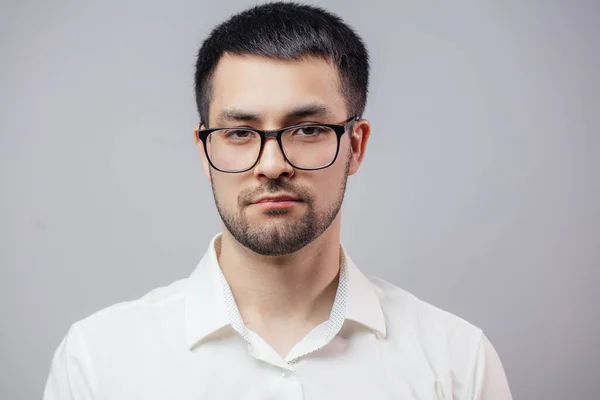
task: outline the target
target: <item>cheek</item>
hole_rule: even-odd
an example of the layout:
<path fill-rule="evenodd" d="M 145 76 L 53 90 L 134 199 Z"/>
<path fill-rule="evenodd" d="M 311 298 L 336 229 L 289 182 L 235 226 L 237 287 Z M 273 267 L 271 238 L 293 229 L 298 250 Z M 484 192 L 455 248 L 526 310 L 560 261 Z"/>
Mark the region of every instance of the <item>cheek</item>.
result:
<path fill-rule="evenodd" d="M 343 183 L 344 179 L 345 171 L 346 155 L 344 158 L 339 160 L 341 165 L 337 165 L 337 160 L 335 165 L 323 171 L 323 173 L 318 180 L 315 180 L 313 188 L 315 195 L 316 204 L 314 205 L 319 209 L 325 209 L 331 206 L 332 203 L 338 201 Z"/>
<path fill-rule="evenodd" d="M 222 176 L 224 174 L 212 172 L 212 185 L 217 198 L 220 204 L 229 208 L 237 205 L 239 190 L 240 184 L 236 178 L 238 178 L 235 174 L 231 174 L 231 176 Z"/>

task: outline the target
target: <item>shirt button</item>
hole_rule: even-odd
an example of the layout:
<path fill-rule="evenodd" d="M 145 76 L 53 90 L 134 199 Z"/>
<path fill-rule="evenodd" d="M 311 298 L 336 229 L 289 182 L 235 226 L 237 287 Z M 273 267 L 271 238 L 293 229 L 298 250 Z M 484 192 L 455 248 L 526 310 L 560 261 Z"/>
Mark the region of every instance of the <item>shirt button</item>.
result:
<path fill-rule="evenodd" d="M 288 371 L 283 371 L 282 373 L 281 371 L 281 376 L 285 378 L 289 377 L 290 376 L 290 372 Z"/>

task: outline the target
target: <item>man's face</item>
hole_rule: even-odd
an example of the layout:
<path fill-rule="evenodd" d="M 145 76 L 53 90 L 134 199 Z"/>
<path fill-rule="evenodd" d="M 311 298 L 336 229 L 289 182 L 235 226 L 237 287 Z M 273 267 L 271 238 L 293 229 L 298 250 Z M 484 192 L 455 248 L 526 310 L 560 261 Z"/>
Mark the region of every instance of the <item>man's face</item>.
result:
<path fill-rule="evenodd" d="M 284 255 L 298 251 L 325 232 L 336 219 L 342 203 L 347 177 L 358 169 L 363 154 L 356 155 L 356 147 L 363 151 L 364 145 L 353 146 L 352 129 L 342 136 L 338 156 L 334 164 L 322 170 L 310 171 L 297 170 L 287 163 L 276 140 L 272 138 L 266 140 L 261 158 L 253 169 L 242 173 L 224 173 L 210 167 L 201 141 L 197 141 L 202 153 L 205 171 L 210 178 L 216 205 L 225 226 L 236 240 L 256 253 L 264 255 Z M 218 64 L 212 79 L 212 97 L 209 109 L 210 127 L 240 127 L 270 130 L 306 123 L 341 124 L 349 118 L 345 100 L 341 94 L 339 77 L 336 69 L 326 61 L 315 58 L 298 61 L 279 60 L 256 56 L 224 55 Z M 364 122 L 354 129 L 363 133 L 365 143 L 369 132 Z M 294 201 L 287 201 L 281 196 L 290 196 Z"/>

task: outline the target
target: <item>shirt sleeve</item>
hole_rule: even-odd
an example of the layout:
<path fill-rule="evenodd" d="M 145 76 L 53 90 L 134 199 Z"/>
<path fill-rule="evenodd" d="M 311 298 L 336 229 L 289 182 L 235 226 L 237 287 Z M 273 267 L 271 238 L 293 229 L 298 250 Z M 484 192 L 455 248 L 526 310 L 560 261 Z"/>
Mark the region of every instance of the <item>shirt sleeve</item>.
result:
<path fill-rule="evenodd" d="M 500 359 L 496 351 L 487 338 L 483 335 L 477 356 L 474 374 L 474 390 L 471 395 L 467 396 L 466 399 L 471 400 L 512 400 L 512 396 L 510 390 L 505 372 Z"/>
<path fill-rule="evenodd" d="M 49 374 L 46 383 L 43 400 L 94 400 L 95 384 L 93 377 L 90 360 L 84 338 L 74 325 L 65 336 L 56 350 L 53 357 Z"/>

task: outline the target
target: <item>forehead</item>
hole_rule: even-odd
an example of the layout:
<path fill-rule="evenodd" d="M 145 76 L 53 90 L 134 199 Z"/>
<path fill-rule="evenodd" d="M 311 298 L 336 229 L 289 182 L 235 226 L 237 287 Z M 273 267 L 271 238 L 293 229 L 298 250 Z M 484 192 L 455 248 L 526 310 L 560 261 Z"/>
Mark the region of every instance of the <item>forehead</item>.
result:
<path fill-rule="evenodd" d="M 346 118 L 346 104 L 341 92 L 339 74 L 335 66 L 323 59 L 312 57 L 301 60 L 285 60 L 249 55 L 240 56 L 227 54 L 222 57 L 215 70 L 212 81 L 212 93 L 209 114 L 211 120 L 219 122 L 219 116 L 222 110 L 229 109 L 241 110 L 250 114 L 258 115 L 264 121 L 281 119 L 291 110 L 308 104 L 324 106 L 329 109 L 330 116 L 342 120 Z"/>

